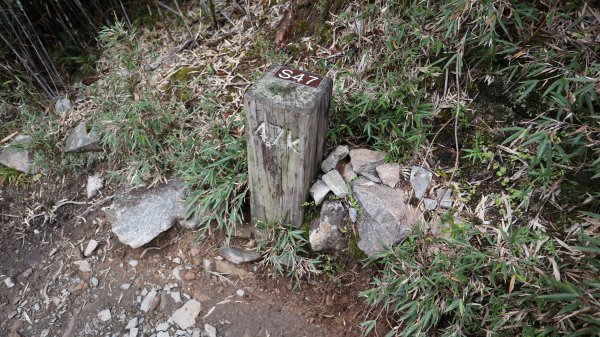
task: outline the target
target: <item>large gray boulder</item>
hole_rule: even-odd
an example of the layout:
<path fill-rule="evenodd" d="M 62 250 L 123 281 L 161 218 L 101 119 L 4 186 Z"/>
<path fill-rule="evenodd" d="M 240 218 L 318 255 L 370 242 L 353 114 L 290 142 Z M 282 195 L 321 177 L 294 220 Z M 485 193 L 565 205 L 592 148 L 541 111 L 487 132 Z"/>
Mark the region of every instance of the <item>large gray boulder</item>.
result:
<path fill-rule="evenodd" d="M 341 230 L 345 225 L 344 219 L 346 215 L 346 211 L 341 201 L 325 201 L 321 209 L 320 218 L 314 220 L 311 224 L 311 228 L 309 232 L 309 241 L 313 251 L 319 251 L 328 249 L 341 250 L 346 247 L 346 240 L 341 231 Z"/>
<path fill-rule="evenodd" d="M 80 122 L 73 130 L 66 140 L 64 149 L 65 153 L 76 152 L 83 152 L 102 151 L 102 148 L 100 144 L 100 135 L 94 131 L 87 132 L 87 126 L 85 122 Z"/>
<path fill-rule="evenodd" d="M 26 147 L 29 142 L 31 141 L 31 137 L 26 135 L 18 135 L 11 143 L 0 150 L 0 164 L 1 164 L 19 171 L 26 173 L 32 173 L 32 168 L 31 166 L 29 152 Z"/>
<path fill-rule="evenodd" d="M 183 204 L 185 193 L 183 184 L 178 180 L 173 180 L 169 183 L 150 189 L 138 189 L 125 193 L 116 196 L 112 206 L 105 211 L 108 220 L 112 225 L 112 230 L 122 243 L 129 245 L 133 248 L 137 248 L 149 242 L 161 233 L 172 227 L 176 221 L 183 217 L 185 208 Z"/>
<path fill-rule="evenodd" d="M 402 192 L 386 186 L 374 183 L 364 178 L 360 177 L 352 182 L 352 186 L 354 195 L 359 204 L 360 210 L 357 226 L 359 237 L 358 247 L 362 250 L 369 256 L 373 256 L 383 251 L 385 245 L 390 246 L 398 243 L 404 240 L 408 235 L 420 217 L 420 213 L 416 209 L 404 203 L 404 196 Z"/>

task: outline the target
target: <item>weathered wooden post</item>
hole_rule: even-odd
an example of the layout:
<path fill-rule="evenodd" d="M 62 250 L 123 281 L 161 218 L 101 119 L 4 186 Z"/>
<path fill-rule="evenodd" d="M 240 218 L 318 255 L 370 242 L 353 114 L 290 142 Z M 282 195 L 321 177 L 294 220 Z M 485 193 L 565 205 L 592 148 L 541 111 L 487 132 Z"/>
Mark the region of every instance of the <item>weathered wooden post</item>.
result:
<path fill-rule="evenodd" d="M 245 94 L 245 103 L 249 183 L 252 222 L 285 223 L 300 226 L 303 221 L 303 204 L 307 198 L 310 185 L 319 169 L 322 158 L 324 138 L 328 125 L 328 115 L 333 83 L 331 79 L 299 70 L 277 65 L 270 68 Z"/>

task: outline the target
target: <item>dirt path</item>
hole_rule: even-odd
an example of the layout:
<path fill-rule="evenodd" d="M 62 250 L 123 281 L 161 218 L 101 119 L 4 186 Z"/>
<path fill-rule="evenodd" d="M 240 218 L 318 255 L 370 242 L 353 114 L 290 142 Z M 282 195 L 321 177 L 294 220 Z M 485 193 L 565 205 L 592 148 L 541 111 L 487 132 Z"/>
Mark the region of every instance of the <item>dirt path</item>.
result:
<path fill-rule="evenodd" d="M 211 336 L 209 325 L 215 328 L 218 336 L 360 336 L 358 325 L 364 317 L 357 295 L 366 279 L 363 272 L 347 271 L 334 284 L 326 275 L 302 284 L 300 290 L 292 290 L 292 280 L 282 277 L 273 279 L 258 264 L 239 266 L 229 265 L 232 274 L 207 275 L 202 266 L 203 258 L 217 258 L 217 249 L 225 238 L 214 235 L 209 239 L 194 244 L 195 233 L 175 226 L 144 247 L 133 249 L 120 243 L 110 230 L 101 210 L 90 215 L 85 223 L 74 226 L 74 215 L 86 207 L 73 204 L 65 208 L 55 221 L 38 228 L 34 225 L 23 232 L 17 231 L 1 239 L 0 274 L 3 281 L 0 285 L 0 335 L 14 337 L 22 336 L 59 337 L 88 336 Z M 183 329 L 170 317 L 189 300 L 199 301 L 201 310 L 193 326 Z M 88 258 L 83 253 L 92 238 L 100 244 Z M 235 238 L 233 244 L 253 244 L 246 239 Z M 13 198 L 6 198 L 2 201 L 14 200 L 17 191 L 11 191 Z M 23 205 L 13 205 L 16 211 Z"/>

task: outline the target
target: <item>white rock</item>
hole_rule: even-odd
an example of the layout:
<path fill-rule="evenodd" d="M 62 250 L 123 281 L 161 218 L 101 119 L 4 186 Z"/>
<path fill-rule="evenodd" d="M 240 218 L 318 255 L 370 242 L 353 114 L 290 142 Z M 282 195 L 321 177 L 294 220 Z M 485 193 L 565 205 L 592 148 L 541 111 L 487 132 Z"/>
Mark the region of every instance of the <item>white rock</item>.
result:
<path fill-rule="evenodd" d="M 100 192 L 98 191 L 104 187 L 103 183 L 103 179 L 101 178 L 99 173 L 96 174 L 88 177 L 86 188 L 87 198 L 89 199 L 95 196 Z"/>
<path fill-rule="evenodd" d="M 73 264 L 77 265 L 80 271 L 84 273 L 86 273 L 91 272 L 91 268 L 89 262 L 86 260 L 77 260 L 79 261 L 74 261 Z"/>
<path fill-rule="evenodd" d="M 129 329 L 136 328 L 138 324 L 138 319 L 139 318 L 135 317 L 131 319 L 130 319 L 125 329 Z"/>
<path fill-rule="evenodd" d="M 181 264 L 181 259 L 178 257 L 174 257 L 172 261 L 177 264 Z"/>
<path fill-rule="evenodd" d="M 173 299 L 175 303 L 180 303 L 182 302 L 181 298 L 180 293 L 179 291 L 175 292 L 171 292 L 170 295 Z"/>
<path fill-rule="evenodd" d="M 111 318 L 111 314 L 109 309 L 107 309 L 100 311 L 97 315 L 98 319 L 105 322 L 110 320 Z"/>
<path fill-rule="evenodd" d="M 181 266 L 177 266 L 172 270 L 172 274 L 175 279 L 179 281 L 182 281 L 181 273 L 179 272 L 184 268 Z"/>
<path fill-rule="evenodd" d="M 87 257 L 91 256 L 98 246 L 98 242 L 96 240 L 92 239 L 88 242 L 88 243 L 86 248 L 84 252 L 84 256 Z"/>
<path fill-rule="evenodd" d="M 236 292 L 237 295 L 241 297 L 244 297 L 245 295 L 245 291 L 241 289 L 238 289 Z"/>
<path fill-rule="evenodd" d="M 416 166 L 412 166 L 411 171 L 410 178 L 410 182 L 414 190 L 416 198 L 421 199 L 423 198 L 425 194 L 432 179 L 432 173 L 426 169 Z"/>
<path fill-rule="evenodd" d="M 166 331 L 168 330 L 170 326 L 169 323 L 165 322 L 158 324 L 155 329 L 157 331 Z"/>
<path fill-rule="evenodd" d="M 148 312 L 150 308 L 151 303 L 153 302 L 156 297 L 157 293 L 157 291 L 153 290 L 151 291 L 149 291 L 147 295 L 144 298 L 141 304 L 140 309 L 145 312 Z"/>
<path fill-rule="evenodd" d="M 204 326 L 205 330 L 209 337 L 217 337 L 217 331 L 215 327 L 209 324 L 205 324 Z"/>
<path fill-rule="evenodd" d="M 187 329 L 195 325 L 196 321 L 195 320 L 200 312 L 201 308 L 201 303 L 194 299 L 192 299 L 187 302 L 180 308 L 173 313 L 171 317 L 174 323 L 178 325 L 182 329 Z"/>
<path fill-rule="evenodd" d="M 8 277 L 4 280 L 4 284 L 8 287 L 6 288 L 10 288 L 14 287 L 15 284 L 14 283 L 10 277 Z"/>
<path fill-rule="evenodd" d="M 97 287 L 99 283 L 98 279 L 96 277 L 92 277 L 91 280 L 92 285 L 95 287 Z"/>
<path fill-rule="evenodd" d="M 348 193 L 348 189 L 344 180 L 340 174 L 337 170 L 330 170 L 327 174 L 323 175 L 322 179 L 335 195 L 341 198 L 345 198 Z"/>
<path fill-rule="evenodd" d="M 309 192 L 311 196 L 315 202 L 315 205 L 320 205 L 328 193 L 329 193 L 330 189 L 322 180 L 318 179 L 311 187 L 309 191 Z"/>
<path fill-rule="evenodd" d="M 158 332 L 156 335 L 156 337 L 171 337 L 171 335 L 167 332 L 161 331 L 163 332 Z"/>
<path fill-rule="evenodd" d="M 423 204 L 426 210 L 432 210 L 436 208 L 437 206 L 437 201 L 432 199 L 426 198 L 423 199 Z"/>
<path fill-rule="evenodd" d="M 45 329 L 41 331 L 40 336 L 40 337 L 44 337 L 48 336 L 49 332 L 49 329 Z"/>
<path fill-rule="evenodd" d="M 128 330 L 130 330 L 129 335 L 129 337 L 137 337 L 139 329 L 135 327 L 130 329 Z"/>
<path fill-rule="evenodd" d="M 130 288 L 131 284 L 132 283 L 125 283 L 121 284 L 120 288 L 124 290 L 126 290 Z"/>
<path fill-rule="evenodd" d="M 130 266 L 135 267 L 138 265 L 138 261 L 134 259 L 133 259 L 129 261 Z"/>

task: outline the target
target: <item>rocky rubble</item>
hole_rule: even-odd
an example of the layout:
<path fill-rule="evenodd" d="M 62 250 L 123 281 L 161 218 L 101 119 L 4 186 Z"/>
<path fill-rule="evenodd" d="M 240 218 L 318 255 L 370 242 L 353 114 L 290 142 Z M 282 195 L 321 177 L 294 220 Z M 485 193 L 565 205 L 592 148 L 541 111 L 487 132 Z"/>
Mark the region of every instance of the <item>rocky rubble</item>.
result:
<path fill-rule="evenodd" d="M 435 191 L 430 191 L 430 184 L 433 178 L 433 173 L 425 168 L 412 166 L 409 181 L 413 191 L 406 191 L 399 186 L 402 179 L 402 167 L 397 163 L 385 163 L 386 153 L 365 149 L 350 149 L 346 146 L 337 146 L 323 162 L 321 166 L 323 173 L 310 189 L 310 193 L 316 205 L 323 203 L 319 218 L 312 221 L 309 233 L 309 240 L 313 251 L 330 250 L 342 250 L 347 246 L 349 229 L 355 222 L 358 235 L 357 240 L 358 247 L 369 256 L 375 256 L 384 251 L 386 247 L 402 242 L 421 221 L 423 211 L 436 209 L 437 207 L 448 208 L 452 207 L 451 190 L 439 188 Z M 333 192 L 337 201 L 327 201 L 328 192 Z M 413 206 L 409 202 L 412 195 L 417 199 L 417 205 Z"/>

